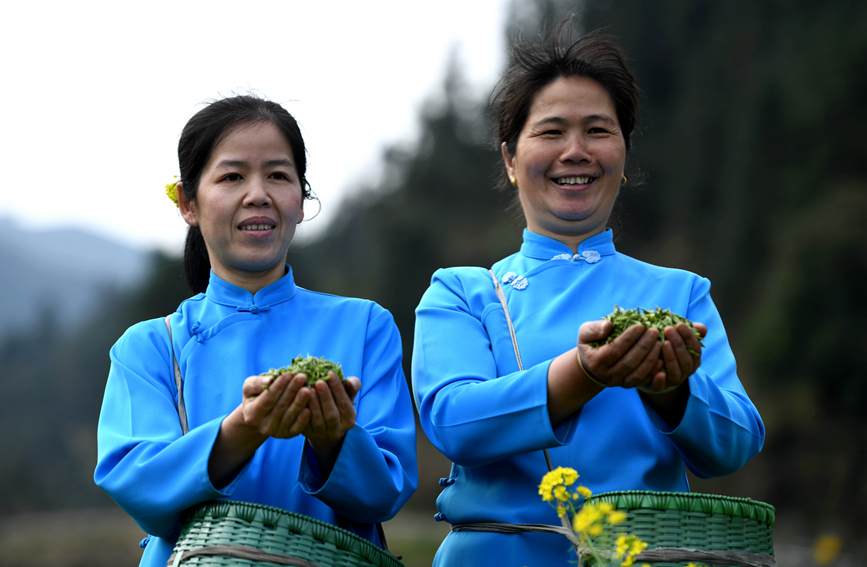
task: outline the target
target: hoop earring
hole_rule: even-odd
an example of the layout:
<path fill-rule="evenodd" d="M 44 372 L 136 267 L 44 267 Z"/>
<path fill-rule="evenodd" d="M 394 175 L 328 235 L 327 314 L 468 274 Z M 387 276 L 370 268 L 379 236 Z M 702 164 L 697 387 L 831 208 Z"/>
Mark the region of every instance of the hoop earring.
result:
<path fill-rule="evenodd" d="M 516 177 L 511 177 L 510 180 L 511 185 L 516 188 L 518 186 Z"/>
<path fill-rule="evenodd" d="M 621 186 L 625 186 L 626 185 L 628 181 L 626 176 L 624 175 L 622 178 Z"/>
<path fill-rule="evenodd" d="M 301 222 L 313 220 L 321 212 L 322 206 L 321 201 L 312 189 L 312 187 L 309 182 L 305 182 L 308 192 L 306 196 L 303 196 L 303 199 L 306 200 L 316 201 L 318 205 L 317 212 L 313 216 L 309 217 L 305 217 Z"/>

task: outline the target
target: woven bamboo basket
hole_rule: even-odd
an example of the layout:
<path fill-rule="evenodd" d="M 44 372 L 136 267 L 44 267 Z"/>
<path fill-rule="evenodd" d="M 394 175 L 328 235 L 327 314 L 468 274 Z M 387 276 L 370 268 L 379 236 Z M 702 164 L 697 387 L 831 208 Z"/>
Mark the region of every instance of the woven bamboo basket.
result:
<path fill-rule="evenodd" d="M 587 501 L 592 503 L 608 502 L 618 509 L 627 513 L 627 520 L 617 525 L 613 532 L 631 534 L 648 543 L 648 547 L 636 557 L 635 565 L 649 564 L 655 567 L 681 567 L 691 563 L 727 567 L 771 567 L 776 565 L 773 547 L 772 530 L 775 520 L 775 509 L 770 505 L 749 499 L 705 494 L 640 491 L 605 492 L 593 496 Z M 593 540 L 604 548 L 607 542 Z M 613 547 L 613 543 L 608 541 L 607 546 Z"/>
<path fill-rule="evenodd" d="M 405 567 L 397 558 L 364 539 L 348 531 L 310 517 L 269 506 L 233 501 L 217 500 L 204 503 L 188 512 L 172 556 L 167 565 L 261 567 L 279 565 L 303 567 Z"/>

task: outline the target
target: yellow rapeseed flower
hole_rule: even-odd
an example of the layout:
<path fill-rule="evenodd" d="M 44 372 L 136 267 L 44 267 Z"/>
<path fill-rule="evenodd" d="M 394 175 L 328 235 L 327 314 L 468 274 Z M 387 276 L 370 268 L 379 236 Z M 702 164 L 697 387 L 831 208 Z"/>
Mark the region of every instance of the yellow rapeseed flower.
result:
<path fill-rule="evenodd" d="M 543 501 L 562 500 L 569 500 L 569 496 L 565 486 L 571 485 L 577 480 L 578 476 L 577 472 L 573 469 L 569 468 L 557 467 L 557 468 L 545 474 L 539 486 L 539 493 L 542 497 Z"/>
<path fill-rule="evenodd" d="M 598 506 L 587 502 L 576 514 L 573 526 L 576 532 L 583 533 L 587 533 L 590 535 L 599 535 L 594 533 L 595 529 L 590 530 L 594 525 L 599 523 L 603 519 L 604 515 Z"/>
<path fill-rule="evenodd" d="M 558 467 L 562 472 L 563 481 L 565 485 L 571 485 L 575 483 L 579 477 L 578 472 L 571 468 L 566 468 Z"/>
<path fill-rule="evenodd" d="M 618 510 L 614 510 L 608 514 L 608 523 L 612 525 L 616 525 L 626 520 L 628 515 L 624 512 Z"/>
<path fill-rule="evenodd" d="M 622 535 L 617 538 L 615 545 L 616 547 L 615 555 L 618 557 L 622 556 L 629 548 L 629 544 L 627 536 Z"/>
<path fill-rule="evenodd" d="M 617 539 L 614 557 L 618 558 L 622 557 L 621 567 L 629 567 L 634 564 L 635 557 L 649 545 L 642 541 L 635 535 L 628 536 L 621 536 Z"/>
<path fill-rule="evenodd" d="M 578 486 L 576 489 L 578 493 L 579 493 L 586 498 L 590 498 L 592 495 L 592 491 L 586 487 L 582 486 Z"/>
<path fill-rule="evenodd" d="M 842 540 L 838 537 L 834 535 L 825 535 L 818 538 L 815 543 L 813 549 L 813 557 L 815 562 L 820 565 L 828 565 L 837 557 L 842 547 Z"/>

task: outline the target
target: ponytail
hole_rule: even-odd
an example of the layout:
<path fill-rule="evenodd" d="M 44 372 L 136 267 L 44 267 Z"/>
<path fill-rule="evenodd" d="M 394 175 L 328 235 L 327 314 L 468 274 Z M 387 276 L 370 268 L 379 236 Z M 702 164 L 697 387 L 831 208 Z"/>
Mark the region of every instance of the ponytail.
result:
<path fill-rule="evenodd" d="M 187 282 L 194 295 L 206 291 L 209 282 L 211 266 L 206 246 L 199 226 L 189 226 L 188 228 L 184 251 L 184 270 Z"/>

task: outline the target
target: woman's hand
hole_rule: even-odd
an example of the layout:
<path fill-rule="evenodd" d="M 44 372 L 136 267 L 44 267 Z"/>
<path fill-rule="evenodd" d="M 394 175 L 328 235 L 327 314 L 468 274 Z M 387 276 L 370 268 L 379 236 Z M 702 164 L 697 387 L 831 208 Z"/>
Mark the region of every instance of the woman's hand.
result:
<path fill-rule="evenodd" d="M 284 374 L 276 378 L 269 376 L 251 376 L 246 379 L 242 388 L 243 402 L 224 419 L 209 458 L 208 471 L 212 483 L 217 489 L 227 485 L 238 473 L 247 461 L 269 437 L 289 438 L 299 435 L 310 421 L 311 413 L 307 406 L 312 396 L 312 389 L 305 387 L 305 377 L 301 375 Z"/>
<path fill-rule="evenodd" d="M 312 393 L 308 406 L 311 418 L 302 433 L 307 439 L 317 459 L 323 479 L 329 476 L 343 443 L 346 433 L 355 426 L 356 414 L 354 400 L 361 387 L 359 379 L 355 377 L 349 377 L 343 383 L 333 372 L 329 372 L 328 381 L 318 381 L 309 389 Z"/>
<path fill-rule="evenodd" d="M 607 320 L 586 322 L 579 327 L 577 355 L 584 370 L 586 370 L 591 380 L 609 387 L 616 386 L 628 388 L 652 386 L 655 378 L 662 370 L 663 364 L 659 354 L 665 350 L 659 341 L 659 331 L 655 328 L 645 329 L 643 325 L 636 324 L 628 328 L 611 342 L 596 348 L 588 344 L 604 339 L 612 332 L 613 324 Z"/>
<path fill-rule="evenodd" d="M 649 384 L 655 373 L 663 367 L 659 359 L 662 348 L 658 340 L 658 330 L 654 328 L 646 331 L 642 325 L 633 325 L 613 341 L 597 348 L 588 344 L 603 339 L 611 333 L 613 325 L 609 320 L 585 322 L 579 329 L 578 345 L 554 359 L 549 367 L 547 385 L 547 401 L 549 417 L 554 427 L 574 413 L 600 392 L 601 387 L 616 386 L 631 388 Z"/>
<path fill-rule="evenodd" d="M 646 329 L 640 324 L 633 325 L 611 342 L 597 348 L 591 347 L 588 343 L 603 339 L 611 332 L 611 321 L 587 322 L 579 328 L 578 355 L 593 380 L 610 386 L 637 387 L 645 400 L 672 428 L 677 427 L 683 416 L 689 396 L 688 377 L 694 373 L 701 363 L 701 341 L 685 323 L 678 323 L 675 327 L 668 326 L 663 330 L 665 341 L 660 345 L 658 332 L 656 328 Z M 694 323 L 694 327 L 703 338 L 707 332 L 706 325 Z"/>
<path fill-rule="evenodd" d="M 640 387 L 643 392 L 652 395 L 658 395 L 670 392 L 682 385 L 697 370 L 701 363 L 701 353 L 702 347 L 699 339 L 686 323 L 679 323 L 674 327 L 669 326 L 664 329 L 665 342 L 662 346 L 662 358 L 664 367 L 655 372 L 650 382 Z M 702 337 L 706 336 L 707 328 L 703 323 L 692 324 Z"/>
<path fill-rule="evenodd" d="M 268 376 L 251 376 L 246 379 L 243 386 L 242 414 L 244 423 L 250 427 L 254 428 L 264 437 L 289 438 L 299 435 L 307 426 L 311 418 L 311 412 L 307 406 L 313 396 L 313 390 L 305 387 L 306 377 L 302 374 L 294 375 L 287 373 L 275 378 Z"/>

